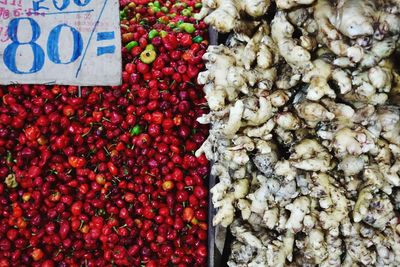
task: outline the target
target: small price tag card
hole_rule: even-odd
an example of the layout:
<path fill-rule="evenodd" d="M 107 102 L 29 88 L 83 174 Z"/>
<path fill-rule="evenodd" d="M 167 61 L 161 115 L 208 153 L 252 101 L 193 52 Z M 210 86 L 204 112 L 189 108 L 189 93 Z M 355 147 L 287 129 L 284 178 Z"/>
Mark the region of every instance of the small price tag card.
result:
<path fill-rule="evenodd" d="M 43 84 L 88 85 L 121 85 L 121 41 L 118 0 L 0 0 L 0 84 Z"/>

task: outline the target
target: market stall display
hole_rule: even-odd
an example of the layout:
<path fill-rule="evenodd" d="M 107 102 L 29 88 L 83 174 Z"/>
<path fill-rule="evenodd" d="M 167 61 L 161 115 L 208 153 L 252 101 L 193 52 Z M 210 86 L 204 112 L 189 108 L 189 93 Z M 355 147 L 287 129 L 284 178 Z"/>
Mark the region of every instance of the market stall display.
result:
<path fill-rule="evenodd" d="M 10 12 L 1 5 L 22 7 L 21 1 L 2 0 L 0 4 L 0 68 L 13 73 L 0 72 L 0 114 L 0 267 L 135 266 L 145 267 L 186 266 L 234 267 L 335 266 L 400 266 L 400 97 L 400 2 L 396 0 L 186 0 L 171 1 L 133 0 L 109 1 L 90 9 L 91 0 L 57 1 L 34 1 L 33 9 Z M 74 38 L 69 59 L 60 45 L 67 32 Z M 68 23 L 47 24 L 46 16 L 64 14 Z M 62 75 L 62 67 L 84 69 L 84 75 Z M 112 59 L 113 71 L 102 75 L 107 68 L 84 65 L 105 62 Z M 120 19 L 120 30 L 113 19 L 108 26 L 104 15 L 112 14 Z M 35 74 L 40 84 L 19 84 L 35 80 Z M 32 59 L 24 61 L 24 57 L 31 49 Z M 94 39 L 104 46 L 89 45 Z M 47 84 L 48 79 L 64 84 Z M 18 84 L 19 75 L 25 75 Z"/>

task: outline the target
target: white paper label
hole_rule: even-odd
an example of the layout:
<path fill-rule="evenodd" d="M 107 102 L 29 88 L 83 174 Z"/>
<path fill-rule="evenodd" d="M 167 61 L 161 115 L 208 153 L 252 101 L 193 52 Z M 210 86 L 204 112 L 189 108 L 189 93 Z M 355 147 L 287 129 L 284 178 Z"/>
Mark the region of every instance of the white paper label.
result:
<path fill-rule="evenodd" d="M 118 0 L 0 0 L 0 84 L 53 84 L 76 85 L 121 85 L 121 38 L 119 20 L 119 5 Z"/>

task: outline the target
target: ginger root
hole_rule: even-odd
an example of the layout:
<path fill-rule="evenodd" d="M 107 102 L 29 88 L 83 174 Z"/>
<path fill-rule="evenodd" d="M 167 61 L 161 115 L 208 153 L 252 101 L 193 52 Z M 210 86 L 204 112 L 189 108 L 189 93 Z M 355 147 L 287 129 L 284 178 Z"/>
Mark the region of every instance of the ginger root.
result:
<path fill-rule="evenodd" d="M 252 17 L 258 17 L 263 15 L 267 10 L 270 4 L 270 0 L 246 0 L 242 1 L 228 0 L 202 0 L 202 6 L 203 4 L 201 11 L 194 16 L 195 19 L 199 20 L 204 18 L 205 22 L 214 26 L 218 31 L 223 32 L 229 32 L 236 28 L 240 28 L 240 17 L 242 12 Z"/>
<path fill-rule="evenodd" d="M 397 58 L 400 46 L 400 0 L 342 0 L 338 1 L 320 0 L 223 0 L 203 0 L 203 8 L 196 18 L 202 18 L 219 32 L 231 32 L 226 45 L 210 46 L 203 56 L 206 70 L 199 74 L 198 83 L 203 85 L 210 111 L 197 120 L 201 123 L 211 124 L 210 135 L 196 153 L 196 157 L 203 153 L 213 162 L 212 173 L 217 182 L 211 190 L 213 204 L 217 211 L 212 224 L 230 228 L 234 238 L 228 265 L 244 267 L 309 266 L 334 267 L 371 266 L 400 266 L 400 225 L 397 218 L 400 207 L 400 104 L 400 77 Z"/>

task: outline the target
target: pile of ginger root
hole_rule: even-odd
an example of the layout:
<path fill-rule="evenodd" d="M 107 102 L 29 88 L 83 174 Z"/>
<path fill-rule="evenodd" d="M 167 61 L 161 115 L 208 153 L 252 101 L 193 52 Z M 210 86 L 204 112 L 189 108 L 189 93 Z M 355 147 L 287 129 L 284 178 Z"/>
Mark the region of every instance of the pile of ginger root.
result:
<path fill-rule="evenodd" d="M 199 119 L 200 123 L 211 124 L 210 135 L 196 154 L 204 154 L 213 163 L 211 173 L 219 182 L 211 189 L 213 206 L 218 210 L 213 219 L 214 226 L 230 227 L 233 238 L 228 266 L 265 266 L 400 266 L 400 227 L 399 223 L 400 201 L 400 40 L 400 0 L 203 0 L 203 7 L 197 18 L 202 18 L 219 32 L 230 33 L 226 45 L 211 45 L 203 56 L 207 69 L 199 75 L 198 82 L 203 85 L 210 112 Z"/>

